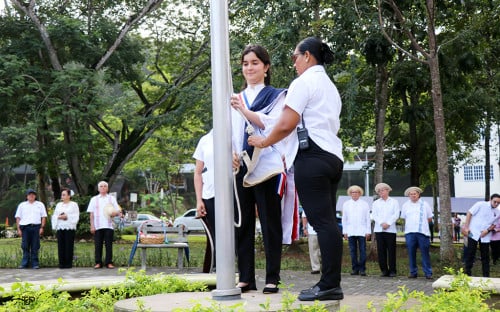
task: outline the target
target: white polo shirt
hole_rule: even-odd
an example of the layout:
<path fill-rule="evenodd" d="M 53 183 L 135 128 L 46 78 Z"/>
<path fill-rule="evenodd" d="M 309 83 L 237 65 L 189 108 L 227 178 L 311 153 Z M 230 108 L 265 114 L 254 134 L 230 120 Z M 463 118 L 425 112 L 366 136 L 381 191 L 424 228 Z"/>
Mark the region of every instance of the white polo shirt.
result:
<path fill-rule="evenodd" d="M 114 196 L 107 194 L 103 196 L 99 194 L 91 198 L 87 210 L 87 212 L 94 214 L 94 225 L 96 230 L 103 229 L 113 229 L 113 225 L 112 220 L 105 215 L 104 211 L 104 207 L 109 204 L 114 206 L 116 213 L 120 211 L 116 198 Z"/>
<path fill-rule="evenodd" d="M 477 241 L 480 239 L 482 243 L 489 243 L 491 238 L 491 232 L 484 237 L 480 237 L 482 231 L 488 228 L 492 223 L 498 211 L 497 209 L 492 207 L 490 201 L 481 201 L 474 204 L 469 210 L 472 216 L 470 221 L 469 228 L 471 234 L 473 239 Z"/>
<path fill-rule="evenodd" d="M 202 199 L 209 199 L 215 197 L 214 180 L 214 162 L 213 139 L 213 130 L 210 130 L 210 132 L 203 136 L 199 141 L 192 157 L 204 163 L 204 168 L 202 172 L 202 180 L 203 184 L 202 191 Z"/>
<path fill-rule="evenodd" d="M 368 234 L 371 234 L 371 227 L 370 210 L 369 206 L 367 202 L 360 198 L 356 201 L 351 198 L 343 204 L 342 211 L 342 227 L 344 235 L 353 236 L 361 236 L 363 237 Z"/>
<path fill-rule="evenodd" d="M 372 209 L 372 217 L 375 222 L 374 227 L 374 232 L 378 232 L 397 233 L 396 222 L 400 215 L 399 205 L 398 201 L 388 196 L 387 201 L 380 198 L 373 202 Z M 382 230 L 382 223 L 386 223 L 390 225 L 388 229 Z"/>
<path fill-rule="evenodd" d="M 405 219 L 405 234 L 412 233 L 420 233 L 430 237 L 430 231 L 428 219 L 433 217 L 432 208 L 424 201 L 420 199 L 415 203 L 409 200 L 403 204 L 401 211 L 401 218 Z"/>
<path fill-rule="evenodd" d="M 20 203 L 16 211 L 15 218 L 20 218 L 19 225 L 37 224 L 41 224 L 41 219 L 47 216 L 45 205 L 41 202 L 36 200 L 32 203 L 25 201 Z"/>
<path fill-rule="evenodd" d="M 342 149 L 342 143 L 337 134 L 340 127 L 341 99 L 337 89 L 326 73 L 324 67 L 320 65 L 316 65 L 309 68 L 291 83 L 285 100 L 285 104 L 299 114 L 303 119 L 310 138 L 323 150 L 335 155 L 343 162 Z M 298 141 L 294 145 L 298 148 Z M 302 124 L 301 120 L 298 125 Z"/>

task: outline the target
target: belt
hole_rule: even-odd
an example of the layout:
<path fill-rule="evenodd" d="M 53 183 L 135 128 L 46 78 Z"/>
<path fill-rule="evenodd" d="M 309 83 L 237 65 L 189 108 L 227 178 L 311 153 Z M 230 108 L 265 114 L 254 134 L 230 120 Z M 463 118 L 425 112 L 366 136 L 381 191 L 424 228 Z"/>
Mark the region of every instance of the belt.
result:
<path fill-rule="evenodd" d="M 25 224 L 27 225 L 23 225 L 29 227 L 39 226 L 42 224 Z"/>

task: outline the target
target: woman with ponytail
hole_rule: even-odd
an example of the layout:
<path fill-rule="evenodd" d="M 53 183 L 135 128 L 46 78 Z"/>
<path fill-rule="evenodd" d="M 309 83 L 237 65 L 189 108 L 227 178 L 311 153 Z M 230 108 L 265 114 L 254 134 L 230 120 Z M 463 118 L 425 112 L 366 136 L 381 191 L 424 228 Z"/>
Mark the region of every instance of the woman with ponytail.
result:
<path fill-rule="evenodd" d="M 298 298 L 303 301 L 324 300 L 343 300 L 343 293 L 340 286 L 343 243 L 342 236 L 336 221 L 336 194 L 339 181 L 342 175 L 343 167 L 342 143 L 337 135 L 340 125 L 341 99 L 336 87 L 326 73 L 324 66 L 333 62 L 333 53 L 325 42 L 315 37 L 310 37 L 301 41 L 296 47 L 291 57 L 298 76 L 291 84 L 285 99 L 285 106 L 279 120 L 268 137 L 254 135 L 249 137 L 248 141 L 250 145 L 262 148 L 272 145 L 281 140 L 297 129 L 297 135 L 291 140 L 295 151 L 286 162 L 293 162 L 295 170 L 295 183 L 300 201 L 307 215 L 308 221 L 317 232 L 322 261 L 322 268 L 320 282 L 308 289 L 301 291 Z"/>

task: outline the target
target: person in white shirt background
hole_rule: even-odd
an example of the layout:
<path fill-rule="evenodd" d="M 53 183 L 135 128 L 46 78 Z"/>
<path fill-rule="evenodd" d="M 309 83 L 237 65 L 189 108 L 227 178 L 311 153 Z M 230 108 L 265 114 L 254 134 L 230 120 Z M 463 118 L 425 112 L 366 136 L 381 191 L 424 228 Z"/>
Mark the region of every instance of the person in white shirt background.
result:
<path fill-rule="evenodd" d="M 321 270 L 321 254 L 319 246 L 317 234 L 312 225 L 308 222 L 306 213 L 304 211 L 302 214 L 302 220 L 304 236 L 306 236 L 308 241 L 308 247 L 311 266 L 311 274 L 319 274 Z"/>
<path fill-rule="evenodd" d="M 112 217 L 119 216 L 121 215 L 120 208 L 115 197 L 108 194 L 108 183 L 104 181 L 100 181 L 98 184 L 98 188 L 99 194 L 91 198 L 87 210 L 90 214 L 90 229 L 92 234 L 94 234 L 95 254 L 95 264 L 94 268 L 98 269 L 103 267 L 102 254 L 103 245 L 104 243 L 106 253 L 105 257 L 104 266 L 110 269 L 115 268 L 112 261 L 112 246 L 114 231 L 112 220 Z M 108 205 L 112 205 L 112 212 L 108 214 Z"/>
<path fill-rule="evenodd" d="M 215 198 L 214 175 L 214 162 L 213 139 L 213 128 L 208 133 L 201 137 L 197 145 L 193 156 L 196 160 L 194 174 L 194 185 L 196 197 L 196 201 L 197 217 L 200 217 L 207 225 L 214 244 L 214 249 L 212 254 L 211 248 L 207 245 L 205 256 L 203 272 L 208 274 L 212 269 L 208 261 L 214 260 L 213 267 L 215 267 Z"/>
<path fill-rule="evenodd" d="M 26 201 L 20 203 L 17 208 L 15 216 L 17 227 L 17 232 L 20 237 L 22 237 L 21 246 L 23 253 L 22 261 L 19 267 L 21 269 L 28 268 L 29 264 L 34 269 L 39 269 L 39 259 L 38 255 L 40 247 L 40 237 L 43 233 L 44 228 L 47 216 L 45 205 L 41 202 L 36 200 L 37 193 L 32 189 L 28 189 L 26 192 Z"/>
<path fill-rule="evenodd" d="M 464 249 L 465 273 L 470 276 L 472 275 L 472 269 L 478 244 L 480 250 L 482 266 L 482 273 L 483 277 L 489 277 L 490 273 L 490 257 L 489 253 L 491 234 L 495 227 L 494 223 L 496 218 L 500 213 L 498 207 L 500 203 L 500 194 L 492 194 L 490 197 L 490 201 L 481 201 L 476 203 L 468 210 L 465 223 L 462 229 L 462 233 L 467 241 L 467 248 Z"/>
<path fill-rule="evenodd" d="M 58 247 L 59 268 L 63 269 L 72 268 L 72 264 L 74 252 L 74 242 L 79 215 L 80 211 L 77 203 L 71 200 L 71 190 L 67 188 L 63 188 L 61 192 L 61 201 L 56 206 L 51 219 L 52 227 L 56 232 Z"/>
<path fill-rule="evenodd" d="M 356 185 L 352 185 L 347 190 L 347 194 L 352 198 L 343 204 L 342 211 L 342 222 L 344 238 L 348 240 L 350 252 L 352 268 L 351 275 L 357 275 L 366 276 L 366 241 L 370 238 L 371 232 L 370 208 L 367 202 L 360 198 L 363 194 L 363 189 Z"/>
<path fill-rule="evenodd" d="M 372 203 L 372 217 L 375 222 L 374 227 L 374 232 L 376 237 L 378 258 L 379 265 L 382 273 L 381 277 L 394 277 L 397 275 L 396 264 L 396 233 L 397 235 L 396 222 L 400 215 L 400 210 L 398 201 L 390 197 L 389 194 L 392 189 L 387 183 L 378 183 L 375 187 L 375 192 L 381 197 Z"/>
<path fill-rule="evenodd" d="M 417 278 L 417 274 L 418 270 L 416 262 L 416 251 L 418 247 L 421 253 L 422 269 L 426 278 L 428 279 L 432 279 L 432 270 L 430 258 L 430 233 L 429 220 L 432 220 L 433 215 L 431 207 L 419 197 L 423 190 L 414 186 L 406 189 L 404 193 L 410 199 L 403 204 L 401 212 L 401 218 L 405 219 L 405 238 L 408 251 L 410 272 L 408 278 Z"/>

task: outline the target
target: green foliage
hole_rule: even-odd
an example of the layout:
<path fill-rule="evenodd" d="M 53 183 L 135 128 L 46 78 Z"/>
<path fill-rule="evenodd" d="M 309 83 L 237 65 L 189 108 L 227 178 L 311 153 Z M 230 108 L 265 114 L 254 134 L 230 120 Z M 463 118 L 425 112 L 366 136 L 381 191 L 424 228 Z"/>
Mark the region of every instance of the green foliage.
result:
<path fill-rule="evenodd" d="M 485 301 L 490 297 L 490 293 L 484 289 L 485 284 L 473 286 L 471 282 L 471 278 L 464 274 L 462 270 L 456 273 L 453 269 L 449 269 L 448 273 L 453 274 L 454 278 L 450 285 L 450 289 L 438 289 L 432 295 L 428 296 L 422 292 L 418 291 L 409 292 L 404 286 L 396 293 L 387 295 L 388 299 L 384 303 L 380 311 L 384 312 L 401 311 L 427 311 L 434 312 L 444 311 L 471 312 L 492 311 Z M 377 311 L 370 302 L 367 307 L 373 312 Z M 411 303 L 409 302 L 416 299 L 417 303 Z"/>
<path fill-rule="evenodd" d="M 61 292 L 57 291 L 57 286 L 51 288 L 47 288 L 42 285 L 40 289 L 36 289 L 32 284 L 16 282 L 12 286 L 12 292 L 3 296 L 12 298 L 8 301 L 4 302 L 0 307 L 0 311 L 7 311 L 11 312 L 24 311 L 100 311 L 104 312 L 109 311 L 113 311 L 114 305 L 117 301 L 128 298 L 153 295 L 163 293 L 206 291 L 206 285 L 200 282 L 191 282 L 174 275 L 165 275 L 161 274 L 151 275 L 146 275 L 144 271 L 140 271 L 136 272 L 130 269 L 126 273 L 125 281 L 117 285 L 100 289 L 94 288 L 87 292 L 80 298 L 75 298 L 71 301 L 71 295 L 66 292 Z M 60 284 L 65 283 L 61 280 L 58 280 Z"/>

